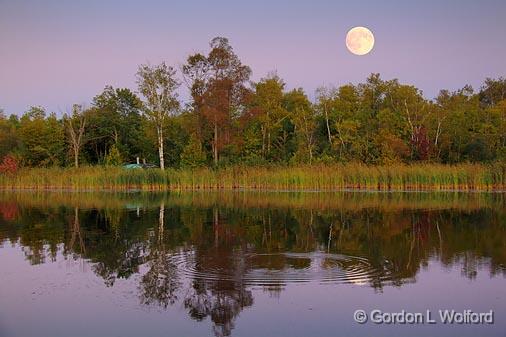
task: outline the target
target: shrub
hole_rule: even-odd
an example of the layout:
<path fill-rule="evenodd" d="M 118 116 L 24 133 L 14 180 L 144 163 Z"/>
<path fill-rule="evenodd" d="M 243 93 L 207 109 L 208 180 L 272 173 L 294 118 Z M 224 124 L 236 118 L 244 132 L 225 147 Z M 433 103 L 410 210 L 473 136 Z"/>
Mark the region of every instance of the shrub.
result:
<path fill-rule="evenodd" d="M 108 153 L 105 158 L 105 164 L 109 166 L 117 166 L 122 164 L 122 158 L 120 153 L 116 145 L 114 145 L 116 144 L 112 145 Z"/>
<path fill-rule="evenodd" d="M 195 136 L 191 136 L 189 143 L 185 146 L 181 155 L 181 165 L 186 168 L 195 168 L 200 167 L 205 165 L 207 159 L 205 153 L 202 148 L 202 146 L 200 142 Z"/>
<path fill-rule="evenodd" d="M 6 155 L 3 159 L 0 165 L 0 173 L 2 174 L 9 175 L 13 175 L 17 172 L 19 167 L 17 159 L 14 156 L 10 155 Z"/>

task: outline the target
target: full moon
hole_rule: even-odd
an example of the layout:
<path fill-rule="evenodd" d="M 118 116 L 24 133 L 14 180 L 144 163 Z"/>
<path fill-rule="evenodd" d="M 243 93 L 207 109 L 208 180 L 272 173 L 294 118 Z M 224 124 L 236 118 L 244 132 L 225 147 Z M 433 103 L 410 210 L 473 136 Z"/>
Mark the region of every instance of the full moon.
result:
<path fill-rule="evenodd" d="M 363 27 L 355 27 L 348 31 L 346 38 L 346 46 L 350 52 L 356 55 L 364 55 L 370 52 L 373 48 L 375 40 L 374 41 L 374 36 L 371 31 L 367 28 Z"/>

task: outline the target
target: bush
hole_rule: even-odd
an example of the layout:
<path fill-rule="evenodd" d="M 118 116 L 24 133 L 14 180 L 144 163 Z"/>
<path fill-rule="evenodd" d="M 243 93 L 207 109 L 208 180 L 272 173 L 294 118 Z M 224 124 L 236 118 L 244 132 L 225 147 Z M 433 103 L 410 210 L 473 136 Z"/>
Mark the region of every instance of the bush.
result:
<path fill-rule="evenodd" d="M 115 144 L 111 146 L 111 147 L 108 154 L 106 155 L 105 160 L 105 164 L 109 166 L 117 166 L 122 164 L 122 158 L 120 153 L 116 145 Z"/>
<path fill-rule="evenodd" d="M 19 166 L 17 159 L 14 156 L 10 155 L 6 155 L 3 159 L 1 164 L 0 165 L 0 174 L 10 175 L 14 175 L 18 170 Z"/>
<path fill-rule="evenodd" d="M 195 137 L 191 136 L 189 143 L 185 146 L 181 155 L 181 163 L 182 167 L 187 168 L 195 168 L 200 167 L 205 165 L 207 159 L 205 153 L 202 148 L 200 141 Z"/>

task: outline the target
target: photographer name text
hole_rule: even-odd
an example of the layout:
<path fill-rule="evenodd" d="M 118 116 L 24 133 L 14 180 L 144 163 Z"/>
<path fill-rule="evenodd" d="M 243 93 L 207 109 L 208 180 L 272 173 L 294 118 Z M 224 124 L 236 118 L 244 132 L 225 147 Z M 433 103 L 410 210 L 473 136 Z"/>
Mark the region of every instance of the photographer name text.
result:
<path fill-rule="evenodd" d="M 411 312 L 404 310 L 396 312 L 388 312 L 377 309 L 375 309 L 368 312 L 361 310 L 356 310 L 354 313 L 354 320 L 358 323 L 363 324 L 369 322 L 376 324 L 461 324 L 494 324 L 494 313 L 492 310 L 485 312 L 475 312 L 471 310 L 467 310 L 459 311 L 450 309 L 438 310 L 435 312 L 428 310 L 424 312 Z"/>

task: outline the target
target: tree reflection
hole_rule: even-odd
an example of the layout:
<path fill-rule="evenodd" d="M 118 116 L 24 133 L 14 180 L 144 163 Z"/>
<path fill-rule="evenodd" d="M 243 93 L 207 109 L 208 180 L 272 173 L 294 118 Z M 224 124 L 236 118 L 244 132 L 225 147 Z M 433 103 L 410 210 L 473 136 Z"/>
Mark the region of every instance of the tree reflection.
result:
<path fill-rule="evenodd" d="M 315 270 L 327 276 L 338 270 L 341 282 L 371 286 L 378 291 L 387 285 L 399 286 L 414 281 L 421 268 L 436 260 L 444 266 L 458 267 L 466 278 L 473 279 L 486 267 L 492 275 L 506 275 L 506 233 L 504 208 L 481 207 L 466 209 L 424 209 L 376 207 L 334 207 L 316 209 L 311 207 L 258 207 L 231 200 L 203 205 L 185 201 L 175 202 L 176 198 L 165 199 L 150 200 L 149 208 L 137 203 L 125 208 L 114 206 L 113 200 L 108 200 L 107 207 L 83 207 L 77 202 L 61 207 L 54 205 L 35 206 L 26 201 L 0 200 L 0 241 L 20 245 L 30 263 L 37 264 L 53 260 L 59 251 L 65 256 L 90 261 L 94 272 L 102 278 L 107 286 L 113 287 L 118 278 L 128 279 L 133 275 L 139 274 L 138 292 L 141 304 L 164 308 L 179 303 L 193 320 L 211 319 L 215 336 L 229 336 L 240 313 L 255 304 L 251 284 L 278 298 L 294 276 L 302 281 L 307 276 L 309 280 Z M 358 257 L 340 260 L 340 256 Z"/>
<path fill-rule="evenodd" d="M 212 240 L 202 242 L 194 248 L 194 257 L 195 275 L 205 275 L 209 273 L 225 276 L 205 279 L 197 276 L 191 281 L 191 287 L 184 299 L 184 305 L 192 319 L 201 320 L 209 316 L 213 323 L 213 331 L 216 336 L 229 336 L 234 326 L 235 319 L 244 308 L 253 305 L 253 296 L 251 291 L 246 288 L 243 279 L 248 267 L 245 262 L 244 251 L 242 247 L 234 247 L 238 239 L 232 229 L 219 217 L 219 210 L 215 207 L 212 211 L 212 230 L 213 236 Z M 213 246 L 207 243 L 213 241 Z"/>
<path fill-rule="evenodd" d="M 163 201 L 159 208 L 158 227 L 158 233 L 157 238 L 149 249 L 150 253 L 147 257 L 149 268 L 147 272 L 142 277 L 140 285 L 140 293 L 141 303 L 148 305 L 156 304 L 165 308 L 170 304 L 174 304 L 178 299 L 177 293 L 182 284 L 179 279 L 178 268 L 166 248 L 164 237 L 165 229 L 165 206 Z"/>
<path fill-rule="evenodd" d="M 79 218 L 79 208 L 75 206 L 74 211 L 74 216 L 72 221 L 71 222 L 71 237 L 69 245 L 67 247 L 68 251 L 72 252 L 76 251 L 74 247 L 76 240 L 79 242 L 79 254 L 83 255 L 86 253 L 86 249 L 82 234 L 81 233 L 80 223 Z"/>
<path fill-rule="evenodd" d="M 192 282 L 192 288 L 184 300 L 184 305 L 191 317 L 196 320 L 202 320 L 207 317 L 210 317 L 213 323 L 213 331 L 216 336 L 229 336 L 234 326 L 234 321 L 241 311 L 245 308 L 253 305 L 253 296 L 251 290 L 246 289 L 245 285 L 240 282 L 228 281 L 208 281 L 197 279 Z"/>
<path fill-rule="evenodd" d="M 170 304 L 174 304 L 178 299 L 178 291 L 182 284 L 179 280 L 178 276 L 177 267 L 173 262 L 170 255 L 166 252 L 162 250 L 154 250 L 149 259 L 149 269 L 142 277 L 140 287 L 141 297 L 141 303 L 148 305 L 156 304 L 165 308 Z"/>

